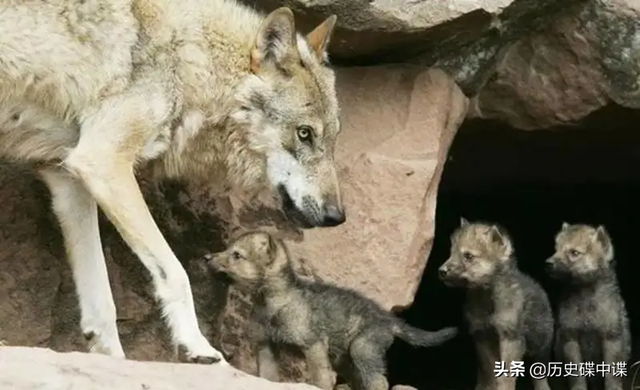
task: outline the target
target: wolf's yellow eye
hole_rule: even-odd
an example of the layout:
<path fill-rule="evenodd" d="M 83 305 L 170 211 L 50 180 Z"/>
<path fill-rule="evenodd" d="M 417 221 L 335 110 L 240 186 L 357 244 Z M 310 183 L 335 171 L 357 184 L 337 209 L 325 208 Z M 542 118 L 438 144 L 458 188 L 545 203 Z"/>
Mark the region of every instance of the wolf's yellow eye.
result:
<path fill-rule="evenodd" d="M 569 253 L 572 257 L 576 257 L 580 255 L 581 253 L 578 251 L 574 249 L 570 249 L 569 252 Z"/>
<path fill-rule="evenodd" d="M 312 138 L 313 133 L 313 129 L 311 127 L 304 125 L 297 127 L 297 135 L 301 142 L 310 142 Z"/>

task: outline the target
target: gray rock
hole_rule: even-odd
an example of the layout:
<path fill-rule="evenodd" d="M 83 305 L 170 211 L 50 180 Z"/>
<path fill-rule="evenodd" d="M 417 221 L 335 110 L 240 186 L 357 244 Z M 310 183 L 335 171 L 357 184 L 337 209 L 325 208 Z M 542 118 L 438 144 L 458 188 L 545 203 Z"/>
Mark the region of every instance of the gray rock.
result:
<path fill-rule="evenodd" d="M 497 72 L 474 100 L 470 116 L 504 120 L 516 128 L 531 130 L 576 122 L 595 110 L 611 102 L 630 108 L 640 108 L 640 91 L 639 87 L 640 65 L 640 6 L 621 0 L 612 2 L 591 1 L 574 8 L 571 13 L 558 18 L 543 30 L 517 41 L 507 49 L 502 62 L 497 65 Z"/>
<path fill-rule="evenodd" d="M 241 0 L 248 4 L 269 11 L 284 5 L 293 8 L 302 30 L 308 30 L 332 13 L 338 16 L 337 29 L 330 45 L 331 58 L 334 63 L 341 65 L 367 65 L 391 62 L 410 62 L 439 67 L 451 73 L 467 95 L 475 95 L 492 72 L 502 48 L 529 33 L 549 23 L 561 10 L 565 10 L 578 0 L 465 0 L 435 1 L 401 0 L 316 0 Z"/>

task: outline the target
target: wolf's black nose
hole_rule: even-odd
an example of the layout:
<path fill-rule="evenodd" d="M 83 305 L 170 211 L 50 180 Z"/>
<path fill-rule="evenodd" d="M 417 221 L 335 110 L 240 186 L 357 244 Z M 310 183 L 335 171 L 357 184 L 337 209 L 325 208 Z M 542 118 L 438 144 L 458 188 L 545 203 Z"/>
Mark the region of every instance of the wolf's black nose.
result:
<path fill-rule="evenodd" d="M 324 208 L 323 226 L 330 227 L 338 226 L 346 221 L 346 216 L 344 210 L 339 209 L 338 207 L 332 204 L 327 204 Z"/>

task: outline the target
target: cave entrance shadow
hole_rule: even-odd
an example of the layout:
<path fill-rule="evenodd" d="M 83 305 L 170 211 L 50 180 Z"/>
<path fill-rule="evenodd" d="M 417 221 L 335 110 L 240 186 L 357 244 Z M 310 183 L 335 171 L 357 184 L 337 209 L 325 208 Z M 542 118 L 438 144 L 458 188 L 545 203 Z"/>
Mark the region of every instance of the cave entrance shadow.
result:
<path fill-rule="evenodd" d="M 497 222 L 506 227 L 512 235 L 520 269 L 542 283 L 554 306 L 557 291 L 544 272 L 544 260 L 552 254 L 554 238 L 563 221 L 574 223 L 604 224 L 613 239 L 621 288 L 631 320 L 634 361 L 640 359 L 640 284 L 636 283 L 640 272 L 637 235 L 640 229 L 640 132 L 635 128 L 640 121 L 640 111 L 608 106 L 593 113 L 578 125 L 530 132 L 515 129 L 494 121 L 473 119 L 464 123 L 453 142 L 440 185 L 436 215 L 436 235 L 431 254 L 413 305 L 399 315 L 413 325 L 430 330 L 453 325 L 461 326 L 463 335 L 445 345 L 428 349 L 417 349 L 397 340 L 388 353 L 390 383 L 410 385 L 419 389 L 465 390 L 474 388 L 476 374 L 475 353 L 462 316 L 462 295 L 460 291 L 447 288 L 438 280 L 437 269 L 449 255 L 450 235 L 458 227 L 461 215 L 471 221 L 480 219 Z M 529 378 L 518 378 L 518 390 L 532 388 Z"/>

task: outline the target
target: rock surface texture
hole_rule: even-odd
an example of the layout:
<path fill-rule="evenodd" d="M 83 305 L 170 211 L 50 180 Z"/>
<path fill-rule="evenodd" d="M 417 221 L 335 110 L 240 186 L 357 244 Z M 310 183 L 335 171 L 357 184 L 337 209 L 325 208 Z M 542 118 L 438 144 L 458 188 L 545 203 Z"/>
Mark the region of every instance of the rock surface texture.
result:
<path fill-rule="evenodd" d="M 640 2 L 618 0 L 614 1 L 593 1 L 583 2 L 570 8 L 571 12 L 558 18 L 547 27 L 514 43 L 509 47 L 491 80 L 479 93 L 473 103 L 470 115 L 503 120 L 515 127 L 530 130 L 576 122 L 595 110 L 611 102 L 630 108 L 640 108 Z"/>
<path fill-rule="evenodd" d="M 330 46 L 331 60 L 338 65 L 338 91 L 342 105 L 342 129 L 336 154 L 348 222 L 334 229 L 307 231 L 304 235 L 288 226 L 281 214 L 260 203 L 247 203 L 239 197 L 212 197 L 206 189 L 186 187 L 178 183 L 152 183 L 144 173 L 140 176 L 143 192 L 162 231 L 187 270 L 192 283 L 201 327 L 216 346 L 231 354 L 234 366 L 250 374 L 256 371 L 251 345 L 244 334 L 251 303 L 248 297 L 212 277 L 204 266 L 203 255 L 224 249 L 224 243 L 240 231 L 262 227 L 289 239 L 291 251 L 303 274 L 359 290 L 389 309 L 410 306 L 430 251 L 435 228 L 436 195 L 448 149 L 463 119 L 473 117 L 500 119 L 519 129 L 531 130 L 580 121 L 585 115 L 612 102 L 626 107 L 640 108 L 640 2 L 631 0 L 459 0 L 437 1 L 391 0 L 241 0 L 268 11 L 285 4 L 293 9 L 303 31 L 331 14 L 338 14 L 338 27 Z M 49 208 L 49 193 L 28 168 L 0 163 L 0 332 L 0 341 L 15 346 L 47 347 L 59 351 L 85 351 L 79 332 L 77 302 L 57 223 Z M 118 328 L 129 359 L 176 362 L 151 292 L 149 276 L 108 222 L 101 217 L 103 241 L 118 313 Z M 41 360 L 45 371 L 69 380 L 86 381 L 83 369 L 112 380 L 137 380 L 129 374 L 114 374 L 137 368 L 150 376 L 147 389 L 172 389 L 171 374 L 214 378 L 219 369 L 117 362 L 101 357 L 58 355 L 40 350 L 0 349 L 0 381 L 19 372 L 21 361 L 29 368 Z M 288 388 L 256 382 L 230 370 L 222 375 L 220 384 L 238 380 L 238 388 Z M 288 356 L 289 364 L 283 365 L 283 379 L 302 380 L 307 377 L 299 357 Z M 67 371 L 56 369 L 56 364 L 71 368 Z M 88 384 L 83 389 L 101 389 Z"/>
<path fill-rule="evenodd" d="M 640 4 L 633 0 L 458 0 L 436 1 L 394 0 L 325 0 L 321 1 L 301 0 L 244 0 L 248 4 L 270 10 L 283 5 L 291 6 L 300 15 L 302 27 L 308 29 L 328 14 L 335 13 L 338 17 L 338 29 L 332 41 L 330 49 L 332 61 L 346 65 L 368 65 L 390 62 L 414 63 L 441 68 L 453 76 L 467 96 L 474 97 L 470 116 L 504 120 L 517 128 L 531 130 L 578 121 L 594 110 L 612 102 L 631 108 L 638 108 L 640 103 Z"/>
<path fill-rule="evenodd" d="M 47 349 L 7 347 L 0 349 L 0 365 L 2 369 L 0 377 L 0 390 L 7 390 L 138 390 L 256 390 L 313 390 L 317 388 L 305 384 L 273 383 L 241 372 L 235 369 L 216 366 L 205 366 L 188 364 L 154 363 L 117 359 L 95 354 L 69 353 L 57 353 Z"/>

